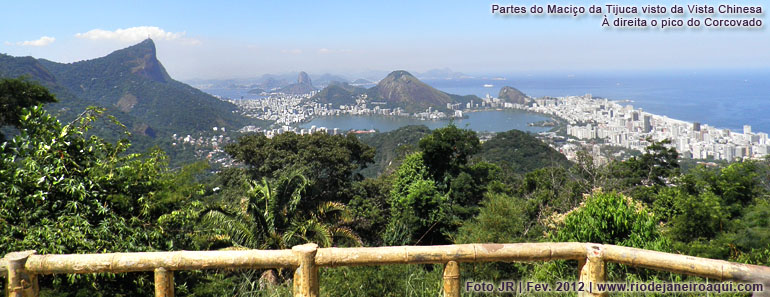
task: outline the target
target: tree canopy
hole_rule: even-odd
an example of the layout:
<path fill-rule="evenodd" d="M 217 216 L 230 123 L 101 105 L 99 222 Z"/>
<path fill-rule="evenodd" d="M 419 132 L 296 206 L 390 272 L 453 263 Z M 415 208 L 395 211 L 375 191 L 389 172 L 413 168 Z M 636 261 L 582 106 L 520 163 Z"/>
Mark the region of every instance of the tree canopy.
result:
<path fill-rule="evenodd" d="M 88 108 L 70 123 L 63 123 L 36 104 L 54 98 L 42 88 L 22 80 L 7 80 L 2 86 L 8 107 L 2 123 L 17 126 L 18 134 L 0 144 L 0 254 L 33 248 L 40 253 L 86 253 L 235 248 L 285 249 L 311 241 L 325 247 L 353 245 L 416 245 L 485 242 L 581 241 L 613 244 L 765 265 L 770 263 L 770 160 L 747 160 L 720 165 L 680 168 L 677 151 L 666 142 L 655 142 L 637 157 L 598 167 L 587 153 L 579 153 L 575 164 L 552 159 L 548 146 L 531 136 L 517 132 L 501 133 L 482 145 L 475 132 L 451 126 L 430 131 L 423 127 L 410 127 L 368 142 L 379 148 L 400 149 L 377 158 L 385 170 L 374 178 L 365 178 L 359 173 L 375 159 L 375 150 L 353 135 L 284 133 L 271 138 L 255 134 L 245 135 L 224 148 L 237 164 L 214 174 L 203 161 L 177 169 L 169 168 L 166 154 L 158 149 L 131 154 L 128 139 L 110 141 L 93 134 L 91 128 L 106 126 L 126 129 L 102 109 Z M 322 291 L 332 294 L 375 294 L 391 287 L 406 295 L 432 296 L 440 288 L 441 268 L 418 266 L 323 269 Z M 178 272 L 178 293 L 193 296 L 254 296 L 288 292 L 289 282 L 276 282 L 268 289 L 262 288 L 256 272 L 215 271 L 210 273 Z M 149 295 L 149 273 L 109 275 L 41 276 L 41 284 L 55 287 L 44 296 Z M 574 279 L 576 266 L 557 261 L 532 264 L 466 264 L 464 276 L 493 280 L 516 278 L 548 280 Z M 647 272 L 618 265 L 607 265 L 613 279 L 682 280 L 674 275 Z M 291 279 L 291 272 L 283 271 L 284 280 Z"/>
<path fill-rule="evenodd" d="M 468 162 L 469 158 L 480 150 L 480 142 L 475 132 L 468 129 L 461 129 L 452 124 L 436 130 L 422 138 L 419 142 L 419 147 L 423 154 L 423 158 L 433 178 L 443 182 L 447 174 L 451 176 L 456 176 L 462 168 Z"/>
<path fill-rule="evenodd" d="M 246 171 L 251 179 L 258 180 L 265 178 L 271 179 L 292 173 L 300 173 L 308 179 L 308 188 L 306 192 L 309 199 L 316 201 L 336 201 L 347 203 L 352 197 L 352 183 L 364 178 L 356 171 L 366 167 L 374 159 L 374 149 L 364 144 L 353 135 L 330 135 L 323 133 L 315 133 L 308 135 L 300 135 L 293 133 L 282 133 L 270 139 L 261 134 L 251 134 L 240 137 L 236 143 L 228 144 L 224 150 L 232 157 L 246 166 Z"/>
<path fill-rule="evenodd" d="M 48 91 L 48 89 L 37 83 L 21 78 L 0 78 L 0 127 L 8 125 L 18 127 L 20 123 L 20 117 L 22 109 L 46 103 L 57 102 L 55 96 Z M 0 142 L 5 141 L 5 135 L 0 131 Z"/>

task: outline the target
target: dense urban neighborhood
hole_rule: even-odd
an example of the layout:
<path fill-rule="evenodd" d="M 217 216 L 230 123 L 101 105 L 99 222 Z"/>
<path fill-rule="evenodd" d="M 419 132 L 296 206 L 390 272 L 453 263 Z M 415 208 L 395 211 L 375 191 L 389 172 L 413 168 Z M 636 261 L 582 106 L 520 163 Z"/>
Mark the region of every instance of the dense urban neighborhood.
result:
<path fill-rule="evenodd" d="M 419 113 L 408 113 L 399 108 L 383 108 L 384 104 L 368 102 L 365 94 L 358 96 L 355 105 L 341 105 L 336 108 L 331 104 L 321 104 L 310 100 L 318 91 L 304 94 L 265 93 L 263 98 L 237 100 L 221 98 L 240 107 L 239 113 L 247 117 L 269 121 L 274 124 L 267 128 L 250 125 L 243 128 L 239 132 L 259 132 L 269 137 L 286 132 L 304 134 L 320 132 L 332 134 L 348 133 L 337 127 L 317 127 L 301 128 L 298 124 L 308 122 L 317 117 L 345 115 L 407 117 L 425 120 L 460 118 L 470 113 L 488 110 L 520 110 L 548 116 L 555 120 L 542 123 L 556 127 L 550 132 L 541 132 L 539 136 L 570 159 L 575 160 L 579 151 L 589 151 L 597 164 L 605 164 L 611 159 L 624 159 L 631 155 L 622 153 L 628 151 L 642 151 L 654 141 L 670 140 L 669 146 L 676 148 L 682 158 L 731 161 L 739 159 L 758 159 L 768 154 L 768 134 L 764 132 L 753 132 L 750 126 L 744 126 L 743 133 L 717 128 L 704 123 L 683 121 L 647 112 L 640 108 L 635 108 L 628 102 L 593 97 L 589 94 L 578 96 L 531 98 L 519 103 L 511 103 L 499 98 L 488 96 L 463 104 L 447 104 L 448 113 L 431 108 Z"/>

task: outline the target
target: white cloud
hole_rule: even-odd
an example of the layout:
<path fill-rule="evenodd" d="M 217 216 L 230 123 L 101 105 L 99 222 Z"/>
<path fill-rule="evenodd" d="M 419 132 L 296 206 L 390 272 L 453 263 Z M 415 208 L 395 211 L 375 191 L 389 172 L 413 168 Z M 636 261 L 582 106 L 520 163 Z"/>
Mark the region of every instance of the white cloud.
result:
<path fill-rule="evenodd" d="M 320 48 L 318 51 L 319 54 L 335 54 L 348 53 L 352 52 L 352 50 L 346 49 L 334 49 L 324 48 Z"/>
<path fill-rule="evenodd" d="M 297 55 L 302 53 L 302 50 L 300 49 L 293 49 L 289 50 L 282 50 L 282 53 L 285 53 Z"/>
<path fill-rule="evenodd" d="M 125 42 L 139 42 L 149 37 L 156 40 L 173 40 L 182 39 L 193 46 L 201 43 L 197 39 L 184 38 L 185 32 L 168 32 L 158 27 L 150 26 L 139 26 L 123 29 L 118 29 L 111 31 L 100 29 L 94 29 L 84 33 L 79 33 L 75 34 L 75 37 L 83 39 L 98 40 L 115 40 Z"/>
<path fill-rule="evenodd" d="M 37 47 L 46 46 L 54 42 L 55 38 L 47 36 L 42 36 L 41 38 L 37 40 L 16 42 L 16 45 L 23 46 L 33 46 Z"/>

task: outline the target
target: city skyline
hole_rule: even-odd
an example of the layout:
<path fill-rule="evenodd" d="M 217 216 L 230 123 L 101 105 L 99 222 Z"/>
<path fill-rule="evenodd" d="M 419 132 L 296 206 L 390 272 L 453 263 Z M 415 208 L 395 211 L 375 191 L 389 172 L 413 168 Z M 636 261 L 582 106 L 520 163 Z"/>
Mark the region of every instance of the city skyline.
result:
<path fill-rule="evenodd" d="M 305 1 L 286 3 L 235 1 L 222 4 L 206 3 L 131 1 L 112 2 L 108 8 L 96 1 L 66 2 L 40 1 L 6 3 L 7 16 L 0 20 L 0 26 L 15 29 L 4 32 L 0 45 L 0 52 L 16 56 L 31 56 L 61 62 L 71 62 L 96 58 L 149 37 L 158 44 L 158 55 L 172 76 L 182 79 L 212 79 L 254 77 L 268 73 L 287 73 L 301 71 L 344 74 L 401 69 L 417 71 L 448 67 L 455 71 L 470 73 L 572 72 L 578 71 L 749 68 L 770 68 L 770 39 L 766 29 L 686 29 L 662 31 L 658 29 L 607 29 L 600 26 L 601 16 L 503 16 L 490 13 L 493 2 L 450 1 L 370 3 L 335 1 L 320 3 Z M 529 6 L 537 2 L 499 3 Z M 661 5 L 672 5 L 673 1 L 660 1 Z M 574 4 L 589 5 L 594 3 L 582 1 Z M 551 1 L 558 4 L 570 4 L 565 1 Z M 720 2 L 704 1 L 709 5 Z"/>

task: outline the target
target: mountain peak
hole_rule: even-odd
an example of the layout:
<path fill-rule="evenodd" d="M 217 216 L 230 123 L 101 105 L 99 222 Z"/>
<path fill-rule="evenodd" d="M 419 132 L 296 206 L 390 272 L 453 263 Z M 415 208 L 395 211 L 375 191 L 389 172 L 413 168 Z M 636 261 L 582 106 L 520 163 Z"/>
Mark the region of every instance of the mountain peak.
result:
<path fill-rule="evenodd" d="M 498 98 L 510 103 L 525 104 L 529 103 L 528 96 L 519 90 L 513 87 L 508 86 L 504 86 L 500 91 L 498 95 Z"/>
<path fill-rule="evenodd" d="M 408 72 L 403 70 L 398 70 L 390 73 L 375 86 L 367 92 L 373 100 L 382 100 L 404 108 L 408 112 L 421 112 L 430 107 L 436 107 L 442 109 L 446 108 L 446 104 L 452 102 L 452 98 L 447 94 L 436 89 L 426 84 L 418 79 Z"/>
<path fill-rule="evenodd" d="M 32 79 L 40 81 L 61 99 L 56 108 L 63 110 L 63 119 L 73 119 L 85 106 L 94 105 L 107 108 L 107 112 L 115 116 L 137 135 L 156 136 L 203 131 L 211 131 L 211 127 L 241 128 L 245 123 L 253 121 L 232 113 L 238 109 L 234 104 L 223 101 L 175 80 L 168 75 L 155 55 L 155 44 L 150 38 L 139 43 L 116 51 L 106 56 L 94 59 L 65 64 L 41 59 L 25 58 L 16 58 L 0 54 L 0 77 L 30 75 Z"/>
<path fill-rule="evenodd" d="M 138 44 L 136 45 L 141 45 L 152 46 L 150 47 L 155 48 L 155 45 L 153 40 L 149 37 L 147 38 Z"/>
<path fill-rule="evenodd" d="M 154 41 L 150 38 L 148 38 L 136 44 L 123 49 L 123 51 L 132 51 L 144 53 L 151 53 L 154 57 L 156 53 L 156 47 Z"/>
<path fill-rule="evenodd" d="M 297 83 L 291 84 L 278 90 L 281 92 L 289 94 L 305 94 L 311 92 L 315 89 L 309 76 L 306 72 L 300 72 L 298 76 Z"/>
<path fill-rule="evenodd" d="M 303 71 L 299 73 L 297 83 L 300 84 L 305 84 L 311 86 L 312 86 L 312 82 L 309 76 L 306 72 Z"/>
<path fill-rule="evenodd" d="M 387 75 L 385 79 L 384 80 L 394 81 L 402 78 L 411 79 L 417 79 L 412 74 L 404 70 L 396 70 Z"/>
<path fill-rule="evenodd" d="M 124 65 L 130 67 L 131 73 L 139 75 L 157 82 L 166 82 L 171 80 L 171 79 L 160 62 L 157 58 L 155 45 L 152 39 L 148 38 L 141 42 L 132 46 L 116 51 L 109 55 L 120 60 L 124 61 Z"/>

